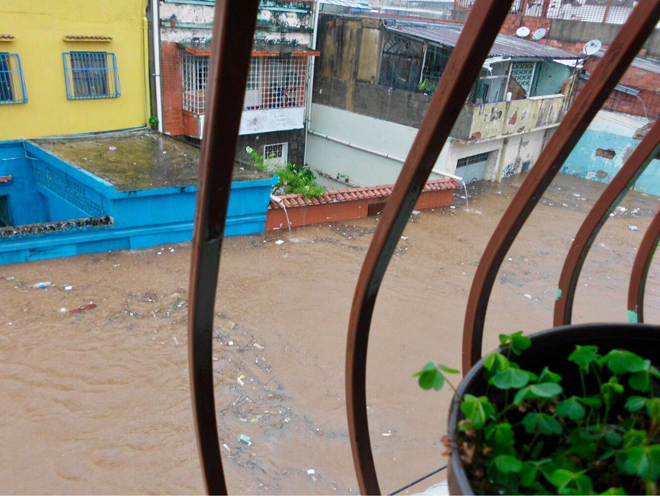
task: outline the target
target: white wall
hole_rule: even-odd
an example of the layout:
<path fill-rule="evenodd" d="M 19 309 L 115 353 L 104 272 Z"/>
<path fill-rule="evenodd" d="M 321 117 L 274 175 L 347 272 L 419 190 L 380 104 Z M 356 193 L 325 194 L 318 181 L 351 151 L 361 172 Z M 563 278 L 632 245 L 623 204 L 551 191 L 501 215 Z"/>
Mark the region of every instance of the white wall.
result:
<path fill-rule="evenodd" d="M 353 144 L 405 159 L 415 138 L 418 129 L 318 104 L 313 104 L 311 128 L 313 130 Z M 307 162 L 311 167 L 333 176 L 339 173 L 348 175 L 352 184 L 367 186 L 395 183 L 402 168 L 402 163 L 352 148 L 342 144 L 330 141 L 324 138 L 308 134 Z M 444 167 L 447 159 L 449 146 L 445 145 L 436 164 L 436 168 L 447 172 Z M 441 176 L 432 174 L 430 179 L 437 179 Z"/>

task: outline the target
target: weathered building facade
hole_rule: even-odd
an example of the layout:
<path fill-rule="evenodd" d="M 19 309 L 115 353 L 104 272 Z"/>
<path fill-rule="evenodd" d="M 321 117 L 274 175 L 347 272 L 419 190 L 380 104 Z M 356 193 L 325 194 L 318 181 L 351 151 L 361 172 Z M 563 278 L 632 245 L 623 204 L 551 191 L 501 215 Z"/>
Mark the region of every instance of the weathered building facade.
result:
<path fill-rule="evenodd" d="M 395 181 L 460 33 L 461 25 L 424 22 L 391 21 L 361 17 L 321 15 L 318 32 L 321 55 L 317 60 L 308 149 L 308 165 L 329 176 L 349 176 L 351 183 L 359 185 L 386 183 Z M 530 169 L 572 101 L 576 86 L 572 67 L 577 55 L 525 41 L 499 36 L 443 150 L 434 170 L 460 176 L 467 180 L 494 180 Z"/>
<path fill-rule="evenodd" d="M 238 146 L 239 158 L 245 154 L 245 149 L 249 146 L 274 162 L 303 164 L 305 135 L 305 116 L 310 58 L 317 53 L 311 49 L 314 16 L 312 0 L 263 0 L 260 6 L 245 99 Z M 198 142 L 203 136 L 206 92 L 214 8 L 214 1 L 159 0 L 159 22 L 162 100 L 162 131 L 173 136 L 186 137 L 189 141 Z"/>

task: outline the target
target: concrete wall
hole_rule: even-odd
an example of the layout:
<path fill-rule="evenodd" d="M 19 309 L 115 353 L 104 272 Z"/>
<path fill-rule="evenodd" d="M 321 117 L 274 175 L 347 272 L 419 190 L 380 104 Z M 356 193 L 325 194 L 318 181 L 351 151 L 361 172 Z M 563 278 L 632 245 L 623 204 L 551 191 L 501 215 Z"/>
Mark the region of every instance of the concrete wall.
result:
<path fill-rule="evenodd" d="M 312 104 L 312 129 L 316 131 L 356 145 L 405 159 L 419 129 L 318 104 Z M 340 173 L 348 176 L 351 184 L 365 186 L 395 183 L 402 167 L 401 162 L 362 151 L 310 134 L 308 138 L 308 166 L 332 176 Z M 437 169 L 446 171 L 446 159 L 449 147 L 445 145 L 436 164 Z M 432 176 L 434 180 L 439 176 Z"/>
<path fill-rule="evenodd" d="M 27 103 L 2 105 L 0 123 L 0 141 L 8 140 L 102 131 L 144 126 L 147 122 L 149 99 L 147 56 L 147 27 L 145 15 L 147 0 L 117 0 L 110 2 L 87 0 L 29 1 L 0 0 L 0 33 L 13 35 L 15 40 L 1 43 L 0 52 L 17 53 L 21 60 L 28 99 Z M 68 100 L 62 54 L 71 51 L 94 52 L 107 52 L 116 54 L 122 96 L 115 98 Z M 107 42 L 81 41 L 65 41 L 64 36 L 104 36 L 113 38 Z"/>
<path fill-rule="evenodd" d="M 584 134 L 563 166 L 560 172 L 601 182 L 609 183 L 618 172 L 640 142 L 640 136 L 634 137 L 637 131 L 644 127 L 648 121 L 644 119 L 601 111 L 597 116 Z M 660 196 L 660 160 L 654 160 L 638 180 L 635 186 L 636 190 Z"/>

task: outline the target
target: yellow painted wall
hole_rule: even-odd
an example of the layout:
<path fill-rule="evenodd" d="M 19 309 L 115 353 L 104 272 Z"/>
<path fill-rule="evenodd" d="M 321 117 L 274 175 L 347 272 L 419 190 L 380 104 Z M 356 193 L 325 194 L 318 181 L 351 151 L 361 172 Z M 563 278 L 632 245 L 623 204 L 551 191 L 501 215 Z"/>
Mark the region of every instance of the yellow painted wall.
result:
<path fill-rule="evenodd" d="M 28 97 L 27 104 L 0 105 L 0 141 L 5 140 L 104 131 L 141 126 L 146 125 L 145 95 L 147 91 L 145 77 L 145 53 L 143 23 L 148 0 L 0 0 L 0 34 L 10 34 L 16 38 L 12 42 L 0 42 L 0 52 L 20 54 Z M 116 53 L 121 89 L 121 97 L 90 100 L 67 100 L 63 66 L 62 53 L 72 51 L 102 51 Z M 113 37 L 111 42 L 64 42 L 64 35 L 96 35 Z"/>

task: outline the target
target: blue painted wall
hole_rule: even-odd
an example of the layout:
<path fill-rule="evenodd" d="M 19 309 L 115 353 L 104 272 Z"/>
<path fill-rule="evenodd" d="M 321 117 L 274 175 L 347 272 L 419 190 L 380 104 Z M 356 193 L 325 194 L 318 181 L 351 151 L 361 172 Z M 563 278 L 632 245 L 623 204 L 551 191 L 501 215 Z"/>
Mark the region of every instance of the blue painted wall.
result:
<path fill-rule="evenodd" d="M 0 176 L 15 172 L 15 178 L 10 185 L 0 186 L 0 196 L 3 190 L 12 195 L 12 211 L 25 210 L 14 221 L 15 225 L 101 216 L 106 215 L 113 219 L 113 225 L 109 227 L 63 231 L 12 238 L 0 238 L 0 264 L 120 249 L 137 249 L 167 243 L 189 241 L 192 237 L 197 187 L 193 186 L 131 191 L 118 191 L 108 182 L 61 160 L 30 142 L 12 142 L 0 144 L 0 158 L 17 158 L 0 162 Z M 265 231 L 266 214 L 272 185 L 277 183 L 277 176 L 270 179 L 232 183 L 225 235 L 230 236 L 256 233 Z"/>
<path fill-rule="evenodd" d="M 639 145 L 640 141 L 627 136 L 613 133 L 588 129 L 578 143 L 562 167 L 561 172 L 579 177 L 607 183 L 616 175 L 632 152 Z M 635 190 L 655 195 L 660 197 L 660 161 L 654 159 L 636 183 Z M 613 159 L 596 156 L 596 150 L 600 148 L 604 150 L 611 149 L 617 154 Z"/>

